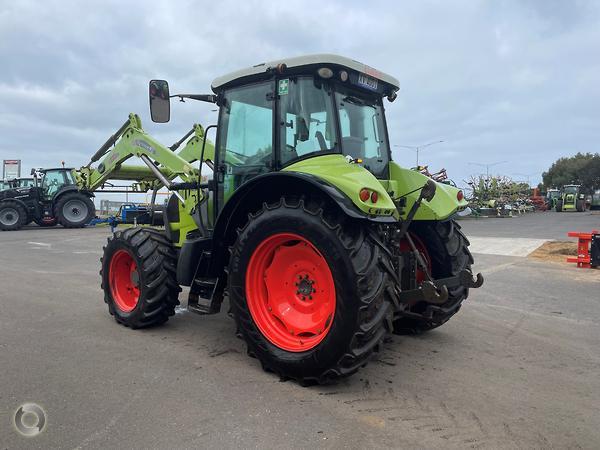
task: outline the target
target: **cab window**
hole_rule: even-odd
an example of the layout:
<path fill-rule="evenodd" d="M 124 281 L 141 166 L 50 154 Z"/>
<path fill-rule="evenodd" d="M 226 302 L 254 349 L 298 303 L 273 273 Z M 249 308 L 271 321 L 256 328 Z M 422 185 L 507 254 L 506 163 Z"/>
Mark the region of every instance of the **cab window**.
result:
<path fill-rule="evenodd" d="M 49 171 L 45 173 L 42 186 L 46 195 L 51 196 L 55 194 L 65 183 L 64 172 L 62 171 Z"/>
<path fill-rule="evenodd" d="M 334 121 L 334 110 L 329 89 L 322 82 L 316 81 L 311 77 L 297 77 L 289 79 L 278 80 L 280 141 L 280 160 L 283 165 L 305 156 L 331 152 L 336 148 Z"/>
<path fill-rule="evenodd" d="M 389 150 L 386 137 L 383 108 L 380 101 L 374 99 L 346 89 L 340 89 L 336 94 L 336 103 L 339 114 L 342 149 L 343 154 L 348 155 L 356 159 L 362 159 L 366 168 L 379 178 L 385 178 L 387 174 L 387 166 L 389 159 Z"/>

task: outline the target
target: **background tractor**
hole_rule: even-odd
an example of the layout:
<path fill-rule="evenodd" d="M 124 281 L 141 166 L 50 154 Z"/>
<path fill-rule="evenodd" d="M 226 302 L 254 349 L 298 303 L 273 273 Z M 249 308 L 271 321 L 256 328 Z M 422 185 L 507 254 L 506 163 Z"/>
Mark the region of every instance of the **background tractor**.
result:
<path fill-rule="evenodd" d="M 570 211 L 584 212 L 586 208 L 585 199 L 585 195 L 581 191 L 581 185 L 564 185 L 561 191 L 561 196 L 556 201 L 555 208 L 557 212 Z"/>
<path fill-rule="evenodd" d="M 547 208 L 548 210 L 552 210 L 556 208 L 556 203 L 559 198 L 561 198 L 561 193 L 559 189 L 548 189 L 546 193 L 546 198 Z"/>
<path fill-rule="evenodd" d="M 303 383 L 326 382 L 355 373 L 380 348 L 386 333 L 420 333 L 440 326 L 459 310 L 468 293 L 484 281 L 480 274 L 473 278 L 468 241 L 453 217 L 468 206 L 461 191 L 392 162 L 382 99 L 394 100 L 399 86 L 397 79 L 355 61 L 335 55 L 314 55 L 261 64 L 215 79 L 211 94 L 170 94 L 166 80 L 150 81 L 150 107 L 153 121 L 168 122 L 171 96 L 213 103 L 220 107 L 214 147 L 198 124 L 178 144 L 167 148 L 145 133 L 138 116 L 134 115 L 94 154 L 89 165 L 74 173 L 80 189 L 93 191 L 109 179 L 133 179 L 140 191 L 167 188 L 173 193 L 164 212 L 165 232 L 141 226 L 114 233 L 104 249 L 101 272 L 104 299 L 117 322 L 134 329 L 161 324 L 173 315 L 182 286 L 189 286 L 188 309 L 201 314 L 217 314 L 226 295 L 240 335 L 247 343 L 248 353 L 259 359 L 264 369 Z M 127 158 L 138 157 L 146 166 L 125 166 Z M 202 183 L 202 171 L 211 170 L 213 179 Z M 181 153 L 176 148 L 193 133 Z"/>
<path fill-rule="evenodd" d="M 33 178 L 16 178 L 11 180 L 5 181 L 0 181 L 0 191 L 6 189 L 22 187 L 32 187 L 36 185 L 36 180 Z"/>
<path fill-rule="evenodd" d="M 35 171 L 36 179 L 32 186 L 30 182 L 25 182 L 26 186 L 15 186 L 0 192 L 0 230 L 6 231 L 17 230 L 32 222 L 44 227 L 53 226 L 58 223 L 68 228 L 77 228 L 85 226 L 95 215 L 95 208 L 92 199 L 93 195 L 90 191 L 79 190 L 74 181 L 72 169 L 58 168 L 54 169 L 41 169 Z"/>

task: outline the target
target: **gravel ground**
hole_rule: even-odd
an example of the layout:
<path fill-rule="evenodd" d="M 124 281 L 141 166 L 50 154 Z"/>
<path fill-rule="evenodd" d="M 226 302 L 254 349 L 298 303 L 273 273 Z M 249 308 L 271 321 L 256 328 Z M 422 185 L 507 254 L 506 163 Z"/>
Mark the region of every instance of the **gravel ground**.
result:
<path fill-rule="evenodd" d="M 75 230 L 35 228 L 0 235 L 0 447 L 12 448 L 166 448 L 214 447 L 223 448 L 353 448 L 392 447 L 415 448 L 598 448 L 600 444 L 600 271 L 577 269 L 571 265 L 536 261 L 524 257 L 476 254 L 476 268 L 486 275 L 486 284 L 471 295 L 461 312 L 442 328 L 418 337 L 394 337 L 377 359 L 353 377 L 334 386 L 303 388 L 262 371 L 258 362 L 246 356 L 244 343 L 235 337 L 233 321 L 225 314 L 200 317 L 183 309 L 163 327 L 136 332 L 117 325 L 108 314 L 99 287 L 99 257 L 109 232 L 106 228 Z M 584 213 L 541 213 L 513 219 L 463 220 L 468 235 L 487 237 L 565 238 L 567 230 L 600 228 L 600 217 Z M 10 424 L 15 411 L 23 402 L 35 402 L 44 408 L 47 418 L 45 431 L 33 438 L 22 438 Z"/>

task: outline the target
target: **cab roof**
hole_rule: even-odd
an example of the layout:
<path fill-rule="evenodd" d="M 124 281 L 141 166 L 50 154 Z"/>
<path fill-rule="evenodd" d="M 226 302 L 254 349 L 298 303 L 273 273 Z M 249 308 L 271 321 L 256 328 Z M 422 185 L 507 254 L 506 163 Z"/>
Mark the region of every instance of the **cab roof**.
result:
<path fill-rule="evenodd" d="M 315 54 L 282 59 L 259 64 L 224 75 L 215 79 L 212 83 L 211 88 L 216 93 L 227 87 L 270 78 L 275 72 L 284 75 L 288 73 L 293 74 L 306 73 L 323 68 L 346 70 L 351 73 L 363 74 L 383 82 L 387 88 L 382 93 L 387 95 L 399 90 L 399 81 L 394 77 L 379 71 L 355 60 L 334 54 Z"/>

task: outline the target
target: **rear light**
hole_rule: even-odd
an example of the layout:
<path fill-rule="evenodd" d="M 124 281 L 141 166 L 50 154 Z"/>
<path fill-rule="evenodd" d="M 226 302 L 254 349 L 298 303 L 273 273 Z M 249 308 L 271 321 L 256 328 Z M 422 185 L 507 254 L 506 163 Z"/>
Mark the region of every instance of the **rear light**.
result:
<path fill-rule="evenodd" d="M 458 201 L 462 201 L 464 197 L 464 194 L 462 190 L 459 190 L 457 193 L 457 199 Z"/>
<path fill-rule="evenodd" d="M 370 193 L 368 189 L 364 188 L 360 190 L 359 196 L 360 198 L 363 202 L 368 200 L 370 196 Z"/>
<path fill-rule="evenodd" d="M 378 199 L 378 195 L 377 192 L 373 191 L 371 194 L 371 201 L 374 203 L 376 203 Z"/>

